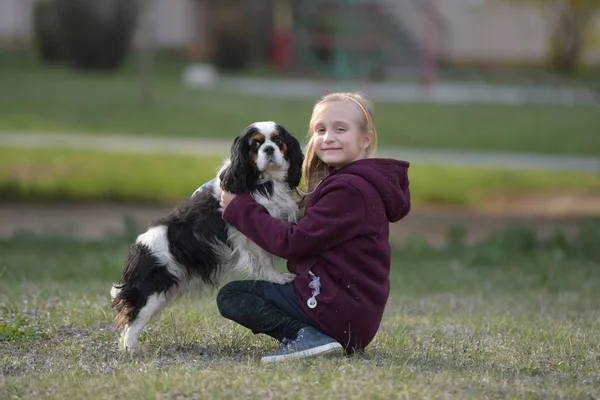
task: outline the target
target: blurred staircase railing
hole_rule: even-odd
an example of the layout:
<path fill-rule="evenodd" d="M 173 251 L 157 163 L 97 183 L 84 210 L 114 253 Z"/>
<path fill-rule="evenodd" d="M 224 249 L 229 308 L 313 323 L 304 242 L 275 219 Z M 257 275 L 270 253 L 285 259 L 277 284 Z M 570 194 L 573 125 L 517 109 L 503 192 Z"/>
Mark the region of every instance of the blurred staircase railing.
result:
<path fill-rule="evenodd" d="M 393 78 L 415 78 L 421 65 L 421 57 L 428 14 L 426 0 L 297 0 L 294 5 L 294 25 L 293 40 L 295 57 L 299 68 L 327 77 L 340 80 L 353 79 L 379 80 Z M 435 21 L 437 28 L 437 42 L 442 48 L 447 47 L 450 39 L 449 27 L 439 14 Z"/>

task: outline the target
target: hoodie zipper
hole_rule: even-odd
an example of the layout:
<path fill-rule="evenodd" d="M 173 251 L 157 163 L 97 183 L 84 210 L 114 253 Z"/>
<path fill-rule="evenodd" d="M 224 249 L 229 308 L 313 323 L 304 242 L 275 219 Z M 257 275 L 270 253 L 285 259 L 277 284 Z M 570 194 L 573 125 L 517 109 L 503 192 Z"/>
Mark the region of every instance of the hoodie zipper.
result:
<path fill-rule="evenodd" d="M 311 278 L 311 283 L 310 281 L 309 286 L 312 290 L 312 297 L 310 297 L 307 301 L 307 306 L 311 309 L 312 309 L 316 308 L 317 304 L 318 304 L 316 298 L 320 293 L 320 286 L 321 288 L 320 278 L 313 273 L 313 272 L 309 270 L 308 273 L 309 274 Z"/>

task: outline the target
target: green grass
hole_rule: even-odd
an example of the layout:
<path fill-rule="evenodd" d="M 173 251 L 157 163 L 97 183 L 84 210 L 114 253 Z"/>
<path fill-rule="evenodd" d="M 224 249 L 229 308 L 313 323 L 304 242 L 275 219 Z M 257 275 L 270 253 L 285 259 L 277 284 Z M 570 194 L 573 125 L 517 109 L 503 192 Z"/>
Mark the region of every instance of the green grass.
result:
<path fill-rule="evenodd" d="M 215 155 L 198 157 L 186 156 L 109 153 L 89 151 L 0 148 L 0 197 L 6 200 L 106 200 L 141 202 L 175 202 L 189 196 L 201 184 L 214 177 L 224 157 Z"/>
<path fill-rule="evenodd" d="M 491 398 L 566 399 L 588 399 L 600 397 L 600 335 L 600 298 L 596 295 L 600 281 L 599 224 L 590 224 L 581 235 L 569 241 L 559 234 L 543 241 L 525 230 L 515 229 L 499 233 L 477 248 L 464 248 L 459 241 L 437 252 L 418 242 L 393 250 L 392 290 L 380 331 L 366 352 L 346 359 L 297 361 L 273 366 L 260 365 L 259 356 L 277 347 L 273 339 L 253 334 L 218 315 L 213 296 L 182 299 L 152 322 L 141 339 L 139 352 L 132 358 L 117 351 L 117 333 L 110 327 L 112 316 L 109 306 L 109 284 L 118 277 L 123 256 L 136 231 L 90 243 L 59 236 L 21 236 L 0 240 L 0 264 L 3 270 L 0 280 L 0 326 L 19 326 L 17 338 L 0 337 L 0 398 L 88 399 L 131 398 L 165 399 L 310 398 L 338 399 Z"/>
<path fill-rule="evenodd" d="M 202 183 L 214 177 L 224 156 L 189 156 L 113 153 L 86 151 L 43 149 L 20 149 L 0 147 L 0 198 L 4 200 L 23 201 L 52 201 L 113 200 L 118 201 L 172 203 L 188 196 Z M 558 172 L 479 169 L 420 165 L 415 163 L 410 167 L 411 191 L 414 204 L 447 204 L 463 206 L 475 206 L 498 195 L 576 192 L 600 192 L 600 174 Z"/>
<path fill-rule="evenodd" d="M 121 72 L 112 75 L 75 73 L 60 66 L 49 67 L 41 66 L 29 57 L 22 57 L 0 64 L 0 130 L 20 131 L 139 134 L 144 135 L 222 138 L 232 137 L 252 122 L 260 120 L 276 120 L 303 138 L 306 132 L 313 100 L 298 100 L 250 97 L 236 94 L 228 94 L 215 89 L 197 90 L 185 88 L 180 83 L 181 66 L 167 63 L 162 66 L 156 80 L 154 105 L 144 107 L 140 103 L 140 89 L 134 66 L 130 62 Z M 527 105 L 518 107 L 480 104 L 396 104 L 381 102 L 376 104 L 376 120 L 382 146 L 405 146 L 410 147 L 567 154 L 596 155 L 600 154 L 600 114 L 597 107 L 571 107 Z"/>

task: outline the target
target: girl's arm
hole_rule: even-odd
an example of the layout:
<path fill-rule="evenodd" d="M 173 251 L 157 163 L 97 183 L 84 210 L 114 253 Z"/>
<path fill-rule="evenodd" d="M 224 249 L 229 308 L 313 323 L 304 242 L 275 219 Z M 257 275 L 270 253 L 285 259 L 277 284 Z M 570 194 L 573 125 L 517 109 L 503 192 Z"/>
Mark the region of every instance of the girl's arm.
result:
<path fill-rule="evenodd" d="M 296 223 L 285 223 L 273 218 L 263 206 L 259 204 L 248 194 L 236 195 L 226 208 L 223 214 L 224 220 L 232 225 L 266 251 L 285 259 L 315 255 L 334 247 L 355 236 L 361 232 L 366 213 L 364 200 L 360 192 L 348 181 L 331 183 L 322 189 L 321 198 L 311 207 L 307 211 L 306 215 Z"/>

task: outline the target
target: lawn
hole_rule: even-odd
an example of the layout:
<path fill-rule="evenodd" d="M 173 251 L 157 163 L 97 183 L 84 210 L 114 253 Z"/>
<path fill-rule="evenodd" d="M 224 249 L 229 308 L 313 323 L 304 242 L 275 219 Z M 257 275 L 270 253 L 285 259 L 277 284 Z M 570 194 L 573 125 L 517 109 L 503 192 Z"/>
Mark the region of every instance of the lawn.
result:
<path fill-rule="evenodd" d="M 222 92 L 217 88 L 196 90 L 183 87 L 180 81 L 181 66 L 159 64 L 155 88 L 155 103 L 149 107 L 140 105 L 140 82 L 131 63 L 119 73 L 112 75 L 74 73 L 60 66 L 44 67 L 27 55 L 9 59 L 4 55 L 0 70 L 0 130 L 18 131 L 94 133 L 223 138 L 229 138 L 238 133 L 251 122 L 261 120 L 276 120 L 298 135 L 303 137 L 306 131 L 313 100 L 295 100 L 272 98 L 258 98 Z M 424 104 L 404 103 L 396 104 L 380 102 L 376 104 L 376 121 L 382 147 L 390 146 L 563 154 L 598 155 L 600 151 L 600 114 L 597 107 L 571 107 L 527 105 L 518 107 L 480 104 Z"/>
<path fill-rule="evenodd" d="M 55 149 L 20 149 L 0 147 L 0 198 L 4 200 L 21 201 L 76 201 L 99 200 L 163 203 L 174 203 L 190 195 L 200 184 L 214 177 L 225 155 L 204 156 L 200 157 L 177 155 L 167 155 L 112 153 Z M 523 171 L 431 166 L 414 163 L 409 169 L 412 199 L 414 205 L 437 204 L 475 207 L 500 195 L 508 196 L 529 194 L 600 193 L 600 174 L 545 171 Z"/>
<path fill-rule="evenodd" d="M 91 243 L 58 236 L 21 236 L 0 240 L 0 359 L 0 397 L 20 399 L 110 399 L 114 398 L 191 399 L 284 398 L 363 399 L 466 398 L 591 399 L 600 397 L 600 297 L 596 294 L 600 281 L 598 242 L 600 238 L 600 225 L 591 223 L 581 235 L 568 242 L 560 233 L 542 241 L 527 231 L 516 229 L 500 232 L 478 247 L 464 248 L 457 239 L 445 249 L 435 251 L 417 242 L 394 250 L 391 295 L 380 331 L 366 352 L 346 359 L 297 361 L 275 366 L 261 366 L 258 356 L 277 347 L 277 343 L 266 337 L 254 335 L 219 316 L 212 295 L 200 299 L 188 298 L 175 304 L 150 324 L 134 358 L 117 352 L 117 333 L 112 330 L 109 303 L 109 284 L 118 277 L 122 260 L 135 231 Z"/>

